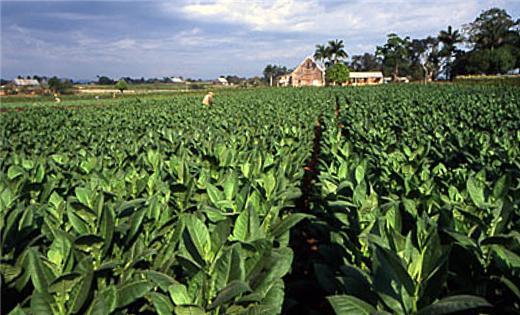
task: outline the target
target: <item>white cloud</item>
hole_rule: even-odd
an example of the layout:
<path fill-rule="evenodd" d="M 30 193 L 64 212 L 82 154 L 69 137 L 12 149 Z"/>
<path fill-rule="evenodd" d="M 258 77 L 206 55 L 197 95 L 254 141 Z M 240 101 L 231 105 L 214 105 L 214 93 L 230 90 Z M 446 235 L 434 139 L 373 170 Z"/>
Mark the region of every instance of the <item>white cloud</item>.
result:
<path fill-rule="evenodd" d="M 180 10 L 186 16 L 211 22 L 227 22 L 244 24 L 256 31 L 297 31 L 306 30 L 316 26 L 315 21 L 310 14 L 317 11 L 324 9 L 314 1 L 308 0 L 297 1 L 293 0 L 256 1 L 219 0 L 212 3 L 192 3 L 184 5 Z M 172 7 L 170 3 L 168 6 L 171 9 L 178 10 L 176 4 Z"/>
<path fill-rule="evenodd" d="M 393 32 L 406 32 L 439 30 L 449 25 L 459 26 L 470 21 L 484 8 L 503 4 L 508 1 L 478 0 L 440 0 L 436 1 L 398 0 L 323 2 L 316 0 L 214 0 L 201 2 L 188 2 L 183 5 L 168 3 L 162 4 L 167 10 L 177 12 L 190 19 L 210 23 L 225 23 L 243 25 L 254 31 L 283 32 L 305 32 L 315 34 L 324 34 L 342 36 L 363 36 Z"/>

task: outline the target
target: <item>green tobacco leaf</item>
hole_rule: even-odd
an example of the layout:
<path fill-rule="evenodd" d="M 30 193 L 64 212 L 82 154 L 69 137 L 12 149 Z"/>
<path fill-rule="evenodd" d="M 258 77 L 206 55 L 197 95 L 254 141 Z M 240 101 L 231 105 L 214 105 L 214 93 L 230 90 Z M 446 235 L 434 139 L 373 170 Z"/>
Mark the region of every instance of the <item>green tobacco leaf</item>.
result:
<path fill-rule="evenodd" d="M 172 314 L 174 307 L 169 298 L 165 295 L 158 293 L 154 292 L 150 292 L 146 294 L 146 298 L 150 300 L 151 300 L 157 314 L 162 315 L 168 315 Z"/>
<path fill-rule="evenodd" d="M 51 310 L 50 300 L 51 300 L 50 296 L 45 293 L 38 292 L 34 292 L 31 298 L 30 305 L 30 307 L 32 314 L 45 315 L 53 315 L 52 308 Z"/>
<path fill-rule="evenodd" d="M 103 315 L 110 314 L 116 309 L 117 305 L 117 293 L 115 285 L 111 285 L 106 288 L 102 290 L 97 292 L 96 296 L 94 299 L 88 312 L 89 315 Z"/>
<path fill-rule="evenodd" d="M 169 285 L 168 291 L 170 295 L 171 298 L 175 304 L 176 305 L 187 305 L 192 304 L 193 300 L 188 293 L 185 285 L 178 283 L 170 286 Z"/>
<path fill-rule="evenodd" d="M 257 214 L 251 206 L 248 206 L 246 210 L 241 212 L 236 221 L 234 226 L 232 235 L 232 239 L 244 242 L 248 242 L 253 241 L 264 236 L 260 228 L 260 224 L 259 219 Z"/>
<path fill-rule="evenodd" d="M 153 284 L 146 280 L 137 280 L 139 281 L 134 281 L 127 283 L 125 283 L 117 288 L 117 307 L 121 308 L 129 305 L 141 298 L 153 288 Z"/>
<path fill-rule="evenodd" d="M 7 174 L 9 180 L 12 180 L 24 174 L 24 172 L 23 168 L 17 165 L 11 165 L 13 166 L 9 167 Z"/>
<path fill-rule="evenodd" d="M 493 306 L 483 298 L 477 296 L 465 295 L 458 295 L 445 298 L 421 309 L 416 315 L 441 315 L 448 314 L 465 311 L 478 308 L 487 307 Z"/>
<path fill-rule="evenodd" d="M 203 309 L 197 306 L 176 306 L 174 309 L 174 314 L 177 315 L 204 315 L 206 314 Z"/>
<path fill-rule="evenodd" d="M 365 176 L 365 168 L 363 164 L 361 164 L 357 166 L 355 170 L 355 178 L 358 185 L 362 182 Z"/>
<path fill-rule="evenodd" d="M 371 305 L 353 296 L 345 295 L 328 296 L 327 299 L 332 306 L 334 310 L 336 315 L 364 314 L 369 315 L 374 313 L 378 310 Z"/>
<path fill-rule="evenodd" d="M 25 313 L 20 305 L 18 305 L 7 314 L 9 315 L 26 315 L 26 311 Z"/>
<path fill-rule="evenodd" d="M 415 286 L 403 263 L 397 254 L 383 247 L 378 244 L 374 243 L 375 247 L 374 264 L 374 287 L 376 291 L 387 305 L 392 308 L 394 312 L 403 312 L 403 304 L 407 307 L 412 307 L 404 300 L 408 301 L 408 297 L 414 296 Z"/>
<path fill-rule="evenodd" d="M 88 189 L 79 187 L 78 186 L 75 190 L 75 195 L 79 202 L 85 206 L 89 207 L 91 210 L 93 207 L 92 200 L 92 191 Z"/>
<path fill-rule="evenodd" d="M 84 305 L 89 297 L 91 288 L 93 282 L 94 272 L 92 268 L 92 263 L 91 259 L 86 259 L 79 263 L 81 264 L 79 266 L 80 271 L 83 275 L 80 284 L 74 287 L 69 301 L 71 305 L 71 309 L 72 313 L 79 313 L 82 309 Z"/>
<path fill-rule="evenodd" d="M 100 222 L 99 232 L 104 239 L 103 252 L 103 256 L 107 255 L 111 246 L 115 228 L 114 217 L 109 207 L 104 207 L 102 211 L 102 216 Z"/>
<path fill-rule="evenodd" d="M 484 187 L 483 183 L 474 177 L 469 177 L 466 186 L 471 199 L 474 203 L 476 205 L 479 207 L 483 207 L 485 203 L 484 191 Z"/>
<path fill-rule="evenodd" d="M 33 284 L 37 292 L 46 292 L 48 288 L 48 283 L 49 281 L 46 276 L 43 268 L 44 268 L 40 254 L 35 248 L 30 248 L 27 255 L 28 259 L 27 261 L 28 263 L 27 267 Z"/>
<path fill-rule="evenodd" d="M 84 251 L 92 251 L 93 249 L 97 249 L 101 248 L 101 247 L 104 242 L 103 238 L 93 234 L 87 234 L 79 237 L 74 240 L 74 245 L 78 248 Z"/>
<path fill-rule="evenodd" d="M 167 292 L 169 287 L 172 285 L 177 284 L 177 282 L 175 279 L 168 275 L 157 271 L 151 270 L 149 270 L 144 273 L 146 274 L 148 279 L 149 279 L 153 282 L 158 286 L 164 291 Z"/>
<path fill-rule="evenodd" d="M 82 279 L 81 274 L 78 272 L 70 272 L 72 273 L 67 273 L 60 276 L 54 280 L 52 282 L 49 287 L 48 292 L 51 293 L 58 293 L 63 294 L 72 290 L 75 285 Z"/>
<path fill-rule="evenodd" d="M 503 246 L 499 245 L 491 245 L 491 247 L 493 251 L 497 256 L 500 259 L 510 268 L 519 269 L 520 267 L 520 255 L 519 255 Z"/>
<path fill-rule="evenodd" d="M 245 282 L 239 281 L 232 281 L 223 289 L 219 293 L 209 307 L 210 310 L 222 305 L 230 301 L 236 297 L 246 292 L 251 291 L 250 287 Z"/>
<path fill-rule="evenodd" d="M 222 192 L 216 187 L 213 185 L 209 183 L 206 183 L 206 187 L 208 195 L 212 203 L 216 206 L 217 206 L 219 201 L 224 199 Z"/>
<path fill-rule="evenodd" d="M 191 215 L 187 221 L 186 226 L 188 230 L 189 235 L 199 254 L 201 258 L 202 258 L 206 261 L 208 261 L 211 250 L 211 241 L 208 230 L 205 224 L 198 218 L 194 215 Z"/>
<path fill-rule="evenodd" d="M 494 198 L 498 199 L 502 198 L 507 195 L 508 192 L 510 187 L 511 183 L 510 177 L 506 174 L 502 176 L 497 180 L 493 189 L 493 193 L 492 194 Z"/>

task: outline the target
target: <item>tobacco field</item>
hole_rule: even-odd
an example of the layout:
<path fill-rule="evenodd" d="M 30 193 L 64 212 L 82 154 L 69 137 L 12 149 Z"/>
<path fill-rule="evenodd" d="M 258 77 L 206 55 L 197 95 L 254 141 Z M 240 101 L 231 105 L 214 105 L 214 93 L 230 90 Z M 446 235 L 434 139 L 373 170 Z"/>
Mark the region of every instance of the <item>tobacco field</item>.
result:
<path fill-rule="evenodd" d="M 471 85 L 391 85 L 378 87 L 245 90 L 218 96 L 213 107 L 202 107 L 199 96 L 180 96 L 169 99 L 126 99 L 115 105 L 69 109 L 38 108 L 0 113 L 0 209 L 2 314 L 349 314 L 520 314 L 520 90 L 513 86 Z"/>

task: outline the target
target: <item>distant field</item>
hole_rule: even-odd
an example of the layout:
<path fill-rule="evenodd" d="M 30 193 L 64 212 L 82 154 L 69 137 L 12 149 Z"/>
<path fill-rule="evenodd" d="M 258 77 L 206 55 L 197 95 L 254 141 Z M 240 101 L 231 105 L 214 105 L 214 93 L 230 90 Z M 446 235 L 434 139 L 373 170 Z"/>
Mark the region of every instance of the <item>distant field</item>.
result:
<path fill-rule="evenodd" d="M 201 89 L 182 90 L 178 89 L 148 90 L 145 88 L 153 88 L 149 83 L 142 85 L 131 85 L 131 89 L 135 87 L 132 94 L 126 91 L 122 94 L 119 91 L 113 96 L 112 92 L 88 93 L 64 95 L 60 95 L 61 102 L 58 104 L 53 96 L 30 95 L 24 95 L 4 96 L 0 97 L 0 110 L 2 111 L 33 107 L 66 107 L 111 105 L 116 104 L 122 101 L 130 101 L 154 99 L 165 100 L 182 95 L 191 95 L 201 97 L 209 91 L 216 91 L 216 96 L 225 95 L 239 91 L 249 90 L 252 88 L 228 88 L 212 86 L 207 84 Z M 108 91 L 112 90 L 112 86 L 107 86 L 93 85 L 84 90 L 96 91 L 103 88 Z M 159 88 L 160 84 L 153 87 Z M 262 88 L 253 88 L 257 90 Z"/>

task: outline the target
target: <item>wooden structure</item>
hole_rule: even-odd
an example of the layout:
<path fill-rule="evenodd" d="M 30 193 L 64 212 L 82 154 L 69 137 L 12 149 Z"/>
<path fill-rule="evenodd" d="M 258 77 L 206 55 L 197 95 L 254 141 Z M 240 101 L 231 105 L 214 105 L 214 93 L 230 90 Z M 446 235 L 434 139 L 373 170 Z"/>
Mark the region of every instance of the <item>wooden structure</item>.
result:
<path fill-rule="evenodd" d="M 371 85 L 380 84 L 384 83 L 384 77 L 382 72 L 378 71 L 374 71 L 370 72 L 350 72 L 349 77 L 350 75 L 350 81 L 347 83 L 342 85 L 351 85 L 355 86 L 364 85 Z"/>
<path fill-rule="evenodd" d="M 291 74 L 283 76 L 278 79 L 278 86 L 290 86 L 294 87 L 309 86 L 325 86 L 325 70 L 311 57 L 306 57 L 302 63 L 299 64 Z"/>

